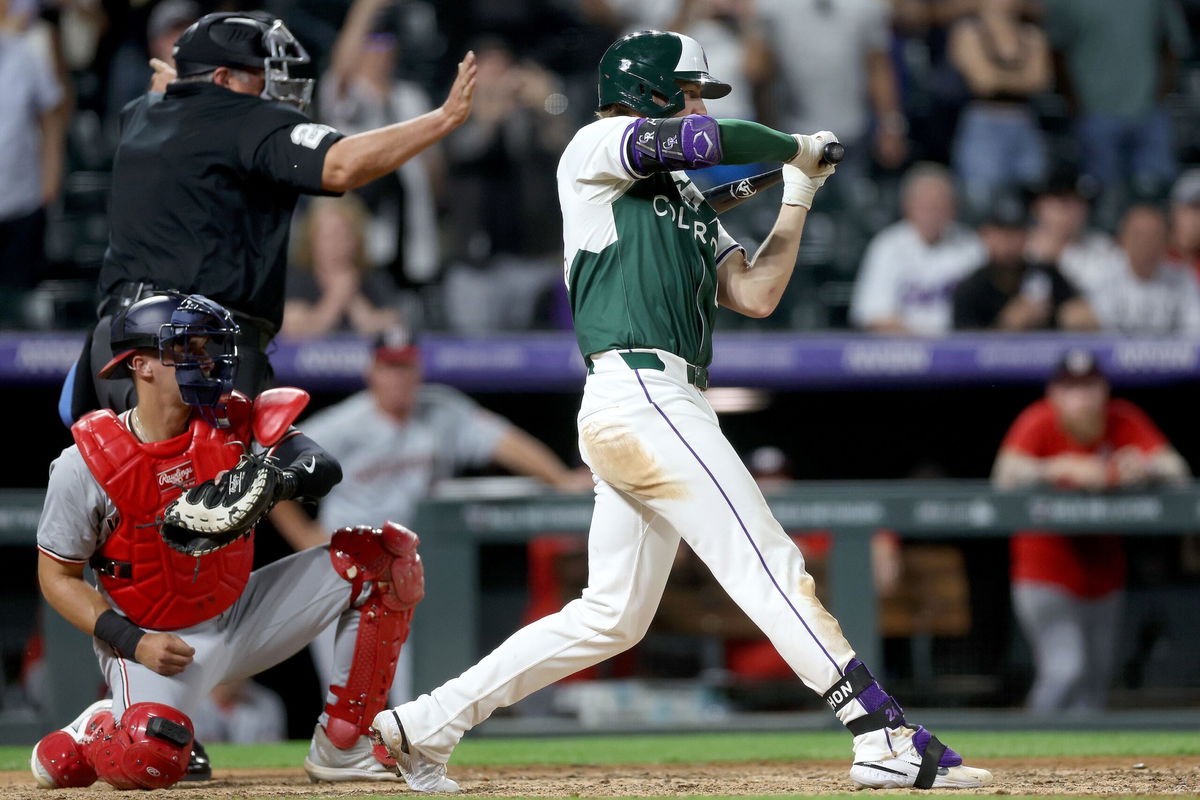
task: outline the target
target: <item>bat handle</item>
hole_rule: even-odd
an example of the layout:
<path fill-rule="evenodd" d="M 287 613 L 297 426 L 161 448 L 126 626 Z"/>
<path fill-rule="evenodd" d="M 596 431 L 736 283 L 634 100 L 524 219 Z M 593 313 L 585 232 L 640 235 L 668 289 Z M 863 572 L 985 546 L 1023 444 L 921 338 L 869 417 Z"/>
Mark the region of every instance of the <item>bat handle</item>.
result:
<path fill-rule="evenodd" d="M 839 164 L 844 158 L 845 152 L 844 146 L 839 142 L 829 142 L 824 145 L 822 149 L 822 157 L 819 164 L 835 165 Z"/>

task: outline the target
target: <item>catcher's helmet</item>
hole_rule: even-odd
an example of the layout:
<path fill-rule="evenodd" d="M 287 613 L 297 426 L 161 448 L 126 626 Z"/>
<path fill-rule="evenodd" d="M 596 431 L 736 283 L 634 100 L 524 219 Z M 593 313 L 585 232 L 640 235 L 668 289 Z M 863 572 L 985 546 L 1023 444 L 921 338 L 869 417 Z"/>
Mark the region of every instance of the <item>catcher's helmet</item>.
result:
<path fill-rule="evenodd" d="M 311 100 L 313 80 L 289 77 L 289 64 L 308 64 L 311 58 L 281 20 L 263 11 L 213 13 L 206 15 L 186 29 L 176 42 L 173 51 L 177 73 L 181 77 L 204 73 L 219 67 L 262 69 L 266 80 L 264 97 L 292 104 L 304 110 Z"/>
<path fill-rule="evenodd" d="M 126 360 L 139 349 L 155 350 L 162 363 L 176 368 L 176 379 L 184 402 L 199 409 L 203 417 L 211 423 L 219 426 L 224 417 L 224 406 L 231 392 L 238 361 L 236 337 L 240 330 L 227 309 L 202 295 L 171 292 L 143 299 L 122 310 L 113 320 L 111 331 L 111 346 L 113 357 L 97 374 L 101 379 L 128 375 Z"/>
<path fill-rule="evenodd" d="M 602 109 L 611 104 L 621 104 L 646 117 L 663 118 L 672 116 L 684 108 L 685 100 L 679 81 L 697 82 L 701 87 L 701 96 L 708 99 L 721 98 L 730 93 L 731 87 L 709 75 L 706 55 L 697 41 L 688 36 L 673 32 L 648 30 L 628 34 L 611 45 L 601 59 L 599 67 L 598 92 L 598 107 Z M 661 106 L 653 100 L 655 93 L 667 102 Z"/>

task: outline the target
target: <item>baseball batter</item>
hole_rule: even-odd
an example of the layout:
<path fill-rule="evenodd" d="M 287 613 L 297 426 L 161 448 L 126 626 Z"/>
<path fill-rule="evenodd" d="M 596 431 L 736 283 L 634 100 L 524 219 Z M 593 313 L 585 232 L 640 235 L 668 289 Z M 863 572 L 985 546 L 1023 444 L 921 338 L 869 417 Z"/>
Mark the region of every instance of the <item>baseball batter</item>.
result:
<path fill-rule="evenodd" d="M 337 670 L 304 767 L 313 780 L 398 779 L 375 754 L 366 732 L 374 713 L 386 705 L 386 692 L 424 584 L 413 533 L 399 526 L 341 528 L 328 546 L 310 549 L 253 572 L 253 524 L 276 500 L 323 496 L 342 476 L 337 462 L 291 425 L 309 399 L 300 389 L 271 389 L 252 402 L 231 390 L 237 365 L 236 326 L 228 310 L 202 296 L 169 293 L 138 301 L 117 315 L 112 326 L 112 360 L 100 371 L 101 377 L 123 373 L 132 379 L 138 402 L 120 417 L 108 409 L 87 414 L 71 428 L 75 441 L 53 464 L 37 535 L 40 584 L 50 606 L 94 639 L 95 650 L 113 697 L 87 708 L 72 724 L 41 739 L 31 755 L 31 770 L 40 785 L 51 788 L 88 785 L 98 778 L 118 788 L 165 788 L 186 773 L 194 733 L 188 713 L 215 685 L 252 676 L 294 654 L 331 623 L 338 621 Z M 89 563 L 99 579 L 94 587 L 83 580 Z"/>
<path fill-rule="evenodd" d="M 718 304 L 755 318 L 771 314 L 789 280 L 812 197 L 833 171 L 819 156 L 834 134 L 788 135 L 745 121 L 715 120 L 706 114 L 704 99 L 724 96 L 731 88 L 709 75 L 703 49 L 692 39 L 675 33 L 650 31 L 629 34 L 612 45 L 599 63 L 599 120 L 582 128 L 566 148 L 557 170 L 564 229 L 566 277 L 579 344 L 589 370 L 578 420 L 580 451 L 596 477 L 596 503 L 589 538 L 589 579 L 581 598 L 519 631 L 464 674 L 411 702 L 376 715 L 371 729 L 395 757 L 411 789 L 454 792 L 458 785 L 446 776 L 446 763 L 463 734 L 499 708 L 632 646 L 644 635 L 654 615 L 681 538 L 693 549 L 809 688 L 821 695 L 853 735 L 852 781 L 866 787 L 970 788 L 987 784 L 990 773 L 962 765 L 962 759 L 923 728 L 908 725 L 898 704 L 877 683 L 816 597 L 799 550 L 776 522 L 754 481 L 723 434 L 705 397 L 714 313 Z M 772 160 L 785 162 L 783 203 L 774 228 L 751 261 L 727 233 L 682 170 Z"/>

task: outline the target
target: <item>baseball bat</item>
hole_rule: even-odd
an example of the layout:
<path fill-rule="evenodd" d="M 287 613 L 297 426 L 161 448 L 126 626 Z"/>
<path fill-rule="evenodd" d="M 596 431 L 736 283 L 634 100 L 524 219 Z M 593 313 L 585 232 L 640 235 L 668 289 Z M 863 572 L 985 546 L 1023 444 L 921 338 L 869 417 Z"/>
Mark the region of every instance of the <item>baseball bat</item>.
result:
<path fill-rule="evenodd" d="M 719 214 L 736 206 L 755 195 L 760 190 L 771 187 L 782 181 L 782 167 L 771 171 L 714 187 L 703 193 L 708 204 Z M 836 165 L 843 160 L 846 148 L 839 142 L 830 142 L 823 146 L 821 163 Z"/>

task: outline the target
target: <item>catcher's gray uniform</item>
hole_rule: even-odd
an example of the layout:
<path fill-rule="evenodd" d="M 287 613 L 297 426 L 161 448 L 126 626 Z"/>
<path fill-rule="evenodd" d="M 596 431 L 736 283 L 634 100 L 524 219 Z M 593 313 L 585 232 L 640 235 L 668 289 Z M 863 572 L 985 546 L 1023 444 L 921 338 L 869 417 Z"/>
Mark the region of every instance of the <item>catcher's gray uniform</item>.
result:
<path fill-rule="evenodd" d="M 294 555 L 252 573 L 240 598 L 226 611 L 197 625 L 171 631 L 196 650 L 191 665 L 175 676 L 161 676 L 131 658 L 119 657 L 108 644 L 94 638 L 94 648 L 113 696 L 113 714 L 118 720 L 126 707 L 140 701 L 164 703 L 190 715 L 199 698 L 224 681 L 252 676 L 296 653 L 326 627 L 340 619 L 334 683 L 343 684 L 349 671 L 357 629 L 358 611 L 352 608 L 348 583 L 332 568 L 327 548 L 315 548 Z M 115 505 L 87 467 L 76 445 L 71 445 L 51 465 L 45 505 L 37 532 L 38 549 L 61 563 L 86 564 L 118 523 Z M 371 588 L 367 583 L 361 592 L 364 598 Z M 121 610 L 105 592 L 109 604 Z M 127 424 L 128 412 L 120 418 Z"/>

